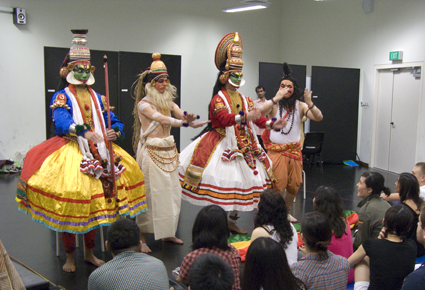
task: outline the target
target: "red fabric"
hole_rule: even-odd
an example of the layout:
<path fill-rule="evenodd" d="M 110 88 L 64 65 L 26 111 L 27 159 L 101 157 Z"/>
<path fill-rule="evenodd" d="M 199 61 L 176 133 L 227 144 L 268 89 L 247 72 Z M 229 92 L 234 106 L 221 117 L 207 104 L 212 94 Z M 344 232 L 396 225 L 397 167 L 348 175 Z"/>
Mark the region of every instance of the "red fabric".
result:
<path fill-rule="evenodd" d="M 64 245 L 64 249 L 66 253 L 73 253 L 75 250 L 75 234 L 70 233 L 66 232 L 62 232 L 62 240 Z M 84 234 L 84 238 L 85 246 L 88 249 L 93 249 L 95 246 L 95 239 L 96 229 Z"/>
<path fill-rule="evenodd" d="M 247 247 L 242 249 L 238 249 L 239 254 L 241 258 L 242 263 L 243 262 L 245 261 L 247 252 L 249 248 L 249 246 Z"/>
<path fill-rule="evenodd" d="M 36 146 L 29 150 L 26 156 L 26 158 L 32 162 L 24 165 L 21 175 L 21 179 L 26 183 L 31 176 L 40 168 L 46 158 L 52 154 L 52 153 L 60 148 L 70 141 L 66 139 L 58 136 L 54 136 L 56 137 L 51 138 Z"/>
<path fill-rule="evenodd" d="M 205 168 L 208 162 L 211 155 L 213 154 L 218 143 L 222 140 L 223 136 L 221 135 L 216 131 L 210 131 L 201 139 L 196 148 L 193 155 L 191 162 L 194 165 L 203 168 Z"/>

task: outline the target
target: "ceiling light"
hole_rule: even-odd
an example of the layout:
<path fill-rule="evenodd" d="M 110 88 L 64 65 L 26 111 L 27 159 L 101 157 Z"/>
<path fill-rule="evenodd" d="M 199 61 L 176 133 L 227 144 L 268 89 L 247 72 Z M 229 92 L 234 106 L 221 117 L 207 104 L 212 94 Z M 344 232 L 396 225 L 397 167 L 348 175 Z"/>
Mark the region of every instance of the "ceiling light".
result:
<path fill-rule="evenodd" d="M 266 0 L 243 0 L 245 1 L 240 1 L 245 5 L 243 6 L 235 7 L 222 9 L 223 12 L 231 13 L 238 12 L 253 10 L 263 9 L 268 7 L 269 2 Z"/>

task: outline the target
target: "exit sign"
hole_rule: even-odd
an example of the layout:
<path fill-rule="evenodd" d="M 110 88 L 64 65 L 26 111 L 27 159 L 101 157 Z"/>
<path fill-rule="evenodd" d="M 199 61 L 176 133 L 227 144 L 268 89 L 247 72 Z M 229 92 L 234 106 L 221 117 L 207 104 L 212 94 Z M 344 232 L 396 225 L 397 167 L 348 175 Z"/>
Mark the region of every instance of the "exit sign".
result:
<path fill-rule="evenodd" d="M 394 51 L 389 53 L 389 60 L 402 60 L 403 58 L 403 51 Z"/>

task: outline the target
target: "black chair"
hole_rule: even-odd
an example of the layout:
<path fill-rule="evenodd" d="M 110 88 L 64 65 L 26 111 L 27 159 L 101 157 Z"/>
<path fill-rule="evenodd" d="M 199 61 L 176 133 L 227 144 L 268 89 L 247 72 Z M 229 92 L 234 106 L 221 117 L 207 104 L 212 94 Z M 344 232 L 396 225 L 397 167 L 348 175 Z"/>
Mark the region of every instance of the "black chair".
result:
<path fill-rule="evenodd" d="M 321 155 L 322 148 L 324 137 L 324 133 L 322 132 L 309 132 L 305 134 L 305 137 L 302 150 L 303 160 L 310 168 L 312 165 L 317 163 L 316 158 L 318 158 L 321 168 L 322 175 L 323 173 L 323 163 Z"/>

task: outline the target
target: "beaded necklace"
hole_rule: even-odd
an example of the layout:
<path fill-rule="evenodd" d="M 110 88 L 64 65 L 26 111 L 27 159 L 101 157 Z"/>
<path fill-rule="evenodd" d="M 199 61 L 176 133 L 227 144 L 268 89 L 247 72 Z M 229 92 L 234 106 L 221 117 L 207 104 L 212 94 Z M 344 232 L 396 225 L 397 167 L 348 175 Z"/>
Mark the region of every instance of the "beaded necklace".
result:
<path fill-rule="evenodd" d="M 293 127 L 295 117 L 295 113 L 296 109 L 294 104 L 290 109 L 289 107 L 286 113 L 283 117 L 284 118 L 288 117 L 287 121 L 289 121 L 291 118 L 292 115 L 292 119 L 290 127 L 288 131 L 286 132 L 282 131 L 284 130 L 283 128 L 280 130 L 281 134 L 288 135 L 291 131 Z M 282 118 L 283 110 L 283 105 L 280 104 L 279 107 L 280 114 L 280 118 Z"/>

